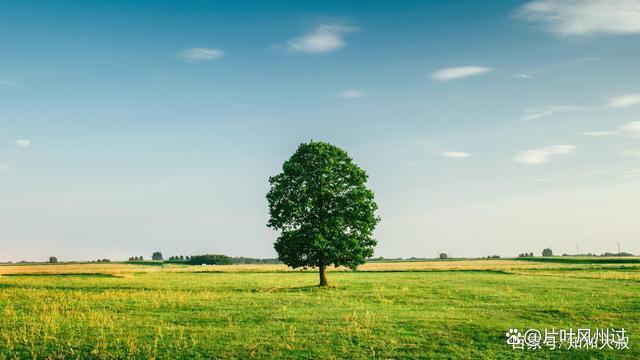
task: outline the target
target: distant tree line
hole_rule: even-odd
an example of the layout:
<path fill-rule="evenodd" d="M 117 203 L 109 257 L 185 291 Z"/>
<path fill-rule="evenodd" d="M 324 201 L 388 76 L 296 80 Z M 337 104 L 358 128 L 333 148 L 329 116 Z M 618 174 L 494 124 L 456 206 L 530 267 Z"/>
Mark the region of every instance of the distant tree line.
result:
<path fill-rule="evenodd" d="M 277 264 L 282 262 L 276 258 L 260 258 L 238 257 L 231 257 L 219 254 L 208 254 L 204 255 L 198 255 L 186 256 L 182 255 L 170 256 L 167 261 L 170 262 L 198 265 L 204 264 L 211 265 L 238 264 Z"/>
<path fill-rule="evenodd" d="M 606 252 L 600 255 L 601 256 L 634 256 L 633 254 L 626 252 L 614 253 Z"/>
<path fill-rule="evenodd" d="M 217 254 L 208 254 L 204 255 L 195 255 L 190 257 L 188 263 L 192 265 L 228 265 L 232 264 L 231 257 L 225 255 Z"/>
<path fill-rule="evenodd" d="M 534 257 L 534 253 L 532 252 L 528 252 L 530 253 L 524 252 L 526 253 L 521 253 L 517 256 L 521 258 L 524 257 Z"/>
<path fill-rule="evenodd" d="M 282 262 L 279 259 L 275 258 L 258 258 L 238 257 L 232 257 L 231 260 L 233 264 L 277 264 Z"/>
<path fill-rule="evenodd" d="M 404 258 L 400 257 L 394 258 L 386 258 L 381 256 L 379 257 L 371 258 L 367 259 L 367 262 L 380 262 L 385 261 L 383 262 L 394 261 L 417 261 L 432 260 L 432 258 L 420 257 L 414 257 Z"/>
<path fill-rule="evenodd" d="M 277 264 L 282 262 L 276 258 L 260 258 L 238 257 L 231 257 L 220 254 L 206 254 L 204 255 L 181 255 L 169 256 L 168 259 L 164 260 L 166 262 L 187 264 L 196 265 L 200 265 L 204 264 L 209 265 L 246 264 Z M 155 261 L 160 261 L 164 258 L 161 252 L 157 251 L 152 254 L 151 259 Z M 128 258 L 128 262 L 144 261 L 144 256 L 134 256 Z"/>
<path fill-rule="evenodd" d="M 261 258 L 239 257 L 232 257 L 220 254 L 206 254 L 204 255 L 179 255 L 171 256 L 164 262 L 170 262 L 195 265 L 219 265 L 242 264 L 279 264 L 283 262 L 277 258 Z M 417 257 L 401 258 L 403 257 L 393 258 L 385 258 L 381 256 L 374 258 L 369 258 L 366 262 L 387 261 L 413 261 L 430 260 L 430 258 Z M 604 257 L 621 256 L 634 256 L 633 254 L 625 252 L 616 253 L 606 252 L 599 255 L 590 253 L 586 254 L 576 254 L 579 256 L 600 256 Z M 151 259 L 155 261 L 163 261 L 163 255 L 159 250 L 152 254 Z M 548 257 L 553 256 L 553 251 L 549 247 L 542 250 L 542 257 Z M 535 257 L 534 252 L 525 252 L 518 254 L 518 258 Z M 134 256 L 128 258 L 128 262 L 140 261 L 144 261 L 144 256 Z M 440 253 L 438 258 L 443 260 L 451 258 L 445 253 Z M 482 258 L 487 259 L 500 259 L 500 255 L 490 255 Z M 53 256 L 49 258 L 49 263 L 56 263 L 59 261 Z M 99 259 L 95 262 L 109 262 L 109 259 Z M 577 256 L 564 253 L 562 256 Z"/>
<path fill-rule="evenodd" d="M 634 254 L 626 252 L 614 253 L 608 252 L 607 252 L 600 254 L 601 255 L 591 253 L 581 254 L 575 254 L 575 255 L 563 253 L 562 256 L 576 256 L 595 257 L 599 257 L 597 256 L 604 257 L 622 257 L 635 256 Z"/>

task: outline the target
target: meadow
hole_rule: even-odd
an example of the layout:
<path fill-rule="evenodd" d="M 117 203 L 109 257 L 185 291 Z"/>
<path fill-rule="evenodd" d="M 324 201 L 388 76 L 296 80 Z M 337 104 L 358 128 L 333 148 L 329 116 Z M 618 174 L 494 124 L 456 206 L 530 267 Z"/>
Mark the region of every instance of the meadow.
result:
<path fill-rule="evenodd" d="M 312 271 L 293 271 L 282 265 L 188 266 L 182 265 L 105 263 L 45 265 L 0 265 L 0 358 L 103 358 L 158 358 L 167 359 L 190 358 L 551 358 L 640 358 L 640 262 L 634 261 L 600 261 L 470 260 L 367 263 L 357 273 L 337 268 L 329 273 L 330 288 L 317 288 L 318 274 Z M 575 329 L 580 328 L 625 328 L 629 337 L 629 350 L 574 350 L 562 349 L 514 350 L 505 343 L 508 329 Z"/>

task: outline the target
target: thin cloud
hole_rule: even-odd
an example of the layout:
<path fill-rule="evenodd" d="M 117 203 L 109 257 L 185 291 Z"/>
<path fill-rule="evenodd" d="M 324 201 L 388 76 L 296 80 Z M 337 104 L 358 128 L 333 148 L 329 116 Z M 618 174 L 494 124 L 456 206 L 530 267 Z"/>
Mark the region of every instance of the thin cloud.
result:
<path fill-rule="evenodd" d="M 621 176 L 623 178 L 640 178 L 640 168 L 638 169 L 633 169 L 625 171 Z"/>
<path fill-rule="evenodd" d="M 26 87 L 23 83 L 16 81 L 4 79 L 0 79 L 0 87 L 12 88 L 17 89 L 25 89 Z"/>
<path fill-rule="evenodd" d="M 618 132 L 622 133 L 621 134 L 629 137 L 640 138 L 640 121 L 633 121 L 626 124 L 622 125 L 618 127 Z"/>
<path fill-rule="evenodd" d="M 16 145 L 22 147 L 27 147 L 31 145 L 32 144 L 30 139 L 19 139 L 15 141 Z"/>
<path fill-rule="evenodd" d="M 436 71 L 431 74 L 431 79 L 438 81 L 445 81 L 458 79 L 473 76 L 484 74 L 492 71 L 492 69 L 487 67 L 477 66 L 464 66 L 462 67 L 457 67 L 441 69 Z"/>
<path fill-rule="evenodd" d="M 624 108 L 634 106 L 640 104 L 640 94 L 627 94 L 610 98 L 607 100 L 606 105 L 607 107 L 616 108 Z"/>
<path fill-rule="evenodd" d="M 562 36 L 616 35 L 640 34 L 640 3 L 634 0 L 536 0 L 527 3 L 516 11 L 516 17 L 523 19 L 528 22 L 538 25 L 544 30 Z"/>
<path fill-rule="evenodd" d="M 198 63 L 212 61 L 222 57 L 227 53 L 219 49 L 213 48 L 191 48 L 180 51 L 177 56 L 186 62 L 193 63 Z"/>
<path fill-rule="evenodd" d="M 455 151 L 442 151 L 438 153 L 444 157 L 451 158 L 466 158 L 472 155 L 470 154 L 465 152 Z"/>
<path fill-rule="evenodd" d="M 276 49 L 283 48 L 289 53 L 320 54 L 332 52 L 340 49 L 346 46 L 344 36 L 348 33 L 358 31 L 358 27 L 335 24 L 324 24 L 317 27 L 311 32 L 287 41 L 284 46 L 280 45 L 275 45 Z"/>
<path fill-rule="evenodd" d="M 586 136 L 599 137 L 608 136 L 615 133 L 612 131 L 584 131 L 586 132 L 582 132 L 579 134 Z"/>
<path fill-rule="evenodd" d="M 542 164 L 548 162 L 552 156 L 560 155 L 570 153 L 577 147 L 573 145 L 554 145 L 536 149 L 528 150 L 520 152 L 514 159 L 514 161 L 525 164 Z"/>
<path fill-rule="evenodd" d="M 335 96 L 339 98 L 361 98 L 365 96 L 366 95 L 362 92 L 355 90 L 347 90 L 336 94 Z"/>
<path fill-rule="evenodd" d="M 600 131 L 590 131 L 582 132 L 581 135 L 590 136 L 597 136 L 620 135 L 635 138 L 640 138 L 640 121 L 631 121 L 631 122 L 621 125 L 616 128 L 612 130 Z"/>
<path fill-rule="evenodd" d="M 513 78 L 522 79 L 529 79 L 533 78 L 533 75 L 529 73 L 519 73 L 517 74 L 513 74 L 512 76 Z"/>
<path fill-rule="evenodd" d="M 535 178 L 531 180 L 534 182 L 549 182 L 550 180 L 550 178 Z"/>
<path fill-rule="evenodd" d="M 579 106 L 569 105 L 556 105 L 554 106 L 545 106 L 533 108 L 526 109 L 524 115 L 523 114 L 519 120 L 521 122 L 526 122 L 535 120 L 551 116 L 562 113 L 574 112 L 583 108 Z"/>
<path fill-rule="evenodd" d="M 602 58 L 593 56 L 584 56 L 586 57 L 575 58 L 577 59 L 573 59 L 569 62 L 584 63 L 589 63 L 602 62 L 603 60 Z"/>
<path fill-rule="evenodd" d="M 588 177 L 592 177 L 601 175 L 606 174 L 606 171 L 602 170 L 592 170 L 579 175 L 577 176 L 581 178 Z"/>
<path fill-rule="evenodd" d="M 5 164 L 1 164 L 0 162 L 0 172 L 7 172 L 11 170 L 11 167 Z"/>
<path fill-rule="evenodd" d="M 635 157 L 640 157 L 640 148 L 631 148 L 627 149 L 624 149 L 620 151 L 620 155 L 624 156 Z"/>

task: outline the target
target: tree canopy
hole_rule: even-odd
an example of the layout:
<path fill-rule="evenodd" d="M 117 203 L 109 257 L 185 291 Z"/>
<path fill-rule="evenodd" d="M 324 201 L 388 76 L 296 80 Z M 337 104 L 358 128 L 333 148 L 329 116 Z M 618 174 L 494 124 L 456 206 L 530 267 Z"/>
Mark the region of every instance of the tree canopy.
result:
<path fill-rule="evenodd" d="M 292 157 L 283 164 L 281 173 L 270 178 L 270 189 L 267 195 L 270 215 L 268 226 L 281 232 L 274 246 L 281 261 L 294 268 L 318 267 L 320 275 L 320 286 L 327 285 L 325 270 L 327 266 L 344 266 L 355 269 L 373 255 L 373 251 L 376 241 L 372 236 L 373 231 L 379 220 L 375 213 L 377 209 L 373 192 L 366 187 L 368 176 L 365 171 L 356 165 L 344 150 L 328 143 L 311 141 L 300 145 Z"/>
<path fill-rule="evenodd" d="M 200 265 L 204 264 L 209 265 L 227 265 L 232 264 L 232 260 L 229 256 L 218 254 L 207 254 L 205 255 L 194 255 L 189 258 L 189 263 L 193 265 Z"/>

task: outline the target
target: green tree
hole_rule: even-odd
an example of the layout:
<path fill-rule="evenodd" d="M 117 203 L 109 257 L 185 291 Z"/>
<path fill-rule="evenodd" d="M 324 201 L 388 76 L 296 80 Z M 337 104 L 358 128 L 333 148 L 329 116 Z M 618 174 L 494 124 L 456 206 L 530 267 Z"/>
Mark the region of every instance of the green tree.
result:
<path fill-rule="evenodd" d="M 544 257 L 553 256 L 553 253 L 551 249 L 549 248 L 545 248 L 544 250 L 543 248 L 542 255 Z"/>
<path fill-rule="evenodd" d="M 163 257 L 161 252 L 157 251 L 152 254 L 152 260 L 163 260 Z"/>
<path fill-rule="evenodd" d="M 227 265 L 232 264 L 232 258 L 228 256 L 219 254 L 207 254 L 205 255 L 199 255 L 191 256 L 190 261 L 189 259 L 190 264 L 195 265 L 200 265 L 204 264 L 211 265 Z"/>
<path fill-rule="evenodd" d="M 270 178 L 270 190 L 267 195 L 270 215 L 268 226 L 281 232 L 274 246 L 281 261 L 292 268 L 318 267 L 321 286 L 327 286 L 326 267 L 331 265 L 348 267 L 354 270 L 372 256 L 376 240 L 372 238 L 372 233 L 379 220 L 375 213 L 377 209 L 373 192 L 366 187 L 368 176 L 365 171 L 356 165 L 344 150 L 328 143 L 311 141 L 300 145 L 290 159 L 283 164 L 282 172 Z"/>
<path fill-rule="evenodd" d="M 49 258 L 49 263 L 58 263 L 58 261 L 57 257 L 53 256 L 52 256 L 50 257 Z"/>

